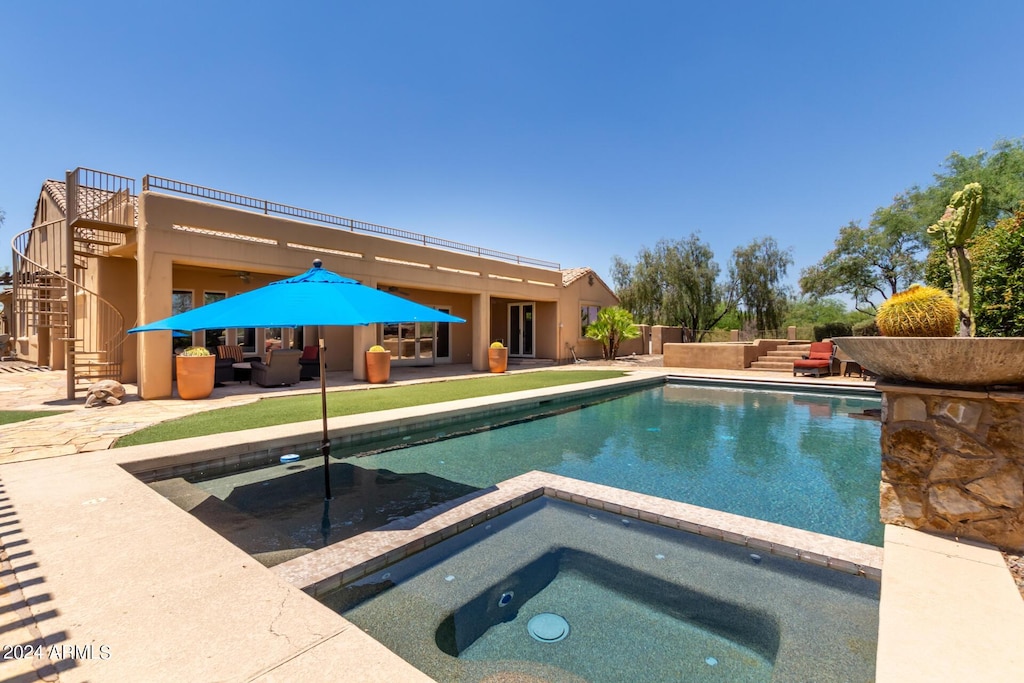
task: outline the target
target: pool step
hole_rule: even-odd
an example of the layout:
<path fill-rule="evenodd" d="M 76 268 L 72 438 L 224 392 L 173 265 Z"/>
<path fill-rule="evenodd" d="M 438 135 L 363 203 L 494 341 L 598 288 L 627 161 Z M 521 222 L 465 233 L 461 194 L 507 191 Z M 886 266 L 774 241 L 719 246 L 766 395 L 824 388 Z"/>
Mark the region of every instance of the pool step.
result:
<path fill-rule="evenodd" d="M 272 566 L 314 551 L 307 547 L 297 548 L 291 538 L 269 523 L 243 512 L 180 477 L 153 482 L 150 487 L 195 517 L 265 566 Z"/>

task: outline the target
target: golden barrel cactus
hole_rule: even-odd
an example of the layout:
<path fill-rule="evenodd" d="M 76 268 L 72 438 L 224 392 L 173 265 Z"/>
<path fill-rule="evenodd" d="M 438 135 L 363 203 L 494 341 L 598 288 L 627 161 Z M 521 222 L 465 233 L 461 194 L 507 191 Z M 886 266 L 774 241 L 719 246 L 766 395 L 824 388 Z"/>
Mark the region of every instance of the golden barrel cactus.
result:
<path fill-rule="evenodd" d="M 913 285 L 905 291 L 895 294 L 879 306 L 876 316 L 876 323 L 882 335 L 897 337 L 948 337 L 956 335 L 958 327 L 958 308 L 952 297 L 943 290 L 929 286 Z"/>

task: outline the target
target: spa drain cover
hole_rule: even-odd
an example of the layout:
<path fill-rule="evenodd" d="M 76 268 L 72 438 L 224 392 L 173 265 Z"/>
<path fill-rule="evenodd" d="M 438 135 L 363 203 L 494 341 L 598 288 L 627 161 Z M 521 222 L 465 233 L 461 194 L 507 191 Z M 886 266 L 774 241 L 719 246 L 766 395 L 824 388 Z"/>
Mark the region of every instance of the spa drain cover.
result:
<path fill-rule="evenodd" d="M 528 623 L 527 628 L 530 635 L 539 642 L 550 643 L 561 641 L 569 635 L 569 623 L 562 617 L 552 613 L 541 613 L 531 618 Z"/>

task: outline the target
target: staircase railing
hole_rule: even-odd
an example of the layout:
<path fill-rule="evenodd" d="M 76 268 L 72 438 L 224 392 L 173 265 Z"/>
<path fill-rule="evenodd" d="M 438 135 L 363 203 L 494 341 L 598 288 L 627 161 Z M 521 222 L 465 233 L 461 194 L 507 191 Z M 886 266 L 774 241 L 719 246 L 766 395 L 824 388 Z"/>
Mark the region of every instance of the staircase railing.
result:
<path fill-rule="evenodd" d="M 35 226 L 15 236 L 12 242 L 14 260 L 13 267 L 14 311 L 12 322 L 15 334 L 21 338 L 35 331 L 42 347 L 43 340 L 52 345 L 47 354 L 59 352 L 59 347 L 53 348 L 52 341 L 58 341 L 64 344 L 65 366 L 68 375 L 67 398 L 74 399 L 77 392 L 86 390 L 90 384 L 100 379 L 120 380 L 125 336 L 124 318 L 113 304 L 84 285 L 83 264 L 76 265 L 77 254 L 86 252 L 85 243 L 78 243 L 84 238 L 69 230 L 65 218 Z"/>

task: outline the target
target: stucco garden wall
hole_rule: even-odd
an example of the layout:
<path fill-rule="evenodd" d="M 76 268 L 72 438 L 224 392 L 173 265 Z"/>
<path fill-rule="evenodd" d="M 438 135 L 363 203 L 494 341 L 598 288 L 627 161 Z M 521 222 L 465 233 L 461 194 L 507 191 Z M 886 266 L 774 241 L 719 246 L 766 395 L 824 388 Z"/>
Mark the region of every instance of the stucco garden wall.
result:
<path fill-rule="evenodd" d="M 741 370 L 750 367 L 753 362 L 770 351 L 787 344 L 787 340 L 769 339 L 761 339 L 748 343 L 723 342 L 719 343 L 664 343 L 664 366 L 707 369 L 730 369 Z"/>

